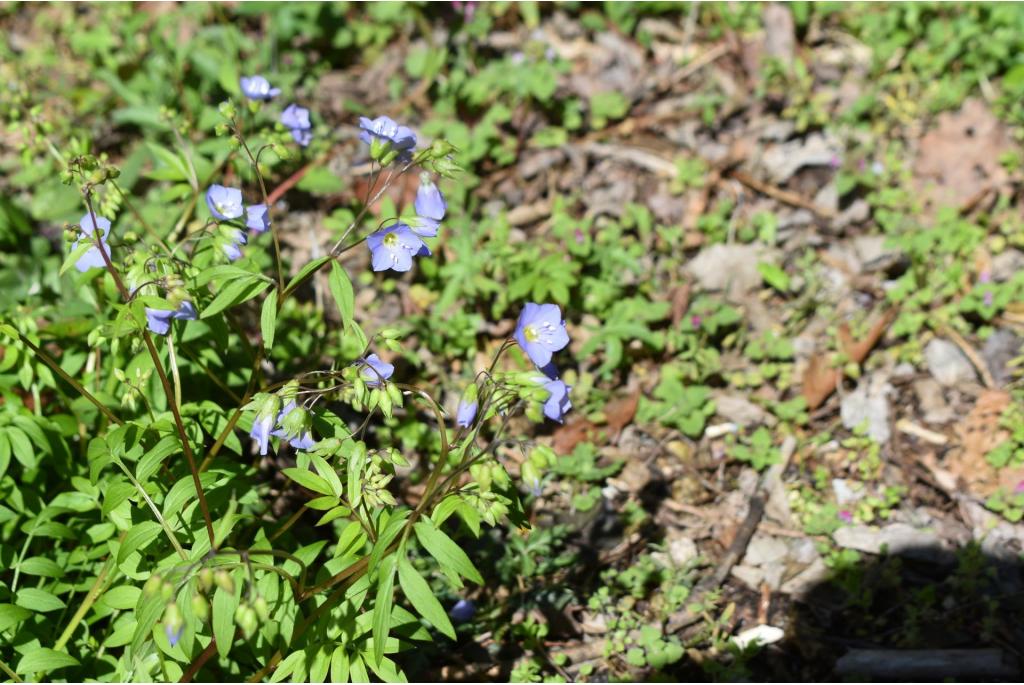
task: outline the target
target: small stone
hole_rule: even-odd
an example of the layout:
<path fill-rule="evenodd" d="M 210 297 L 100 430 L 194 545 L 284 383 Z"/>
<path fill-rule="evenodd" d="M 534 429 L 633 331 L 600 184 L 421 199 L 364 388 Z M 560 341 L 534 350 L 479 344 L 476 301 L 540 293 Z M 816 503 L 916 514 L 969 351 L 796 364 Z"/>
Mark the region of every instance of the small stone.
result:
<path fill-rule="evenodd" d="M 991 267 L 992 276 L 995 281 L 1000 282 L 1009 280 L 1019 272 L 1024 269 L 1024 253 L 1017 249 L 1011 248 L 993 257 Z"/>
<path fill-rule="evenodd" d="M 836 498 L 837 504 L 842 505 L 849 503 L 856 502 L 864 496 L 864 491 L 857 492 L 850 488 L 850 487 L 844 479 L 833 479 L 832 482 L 833 491 Z"/>
<path fill-rule="evenodd" d="M 715 393 L 714 398 L 716 414 L 721 417 L 742 427 L 765 424 L 767 416 L 765 410 L 741 396 L 724 393 Z"/>
<path fill-rule="evenodd" d="M 880 528 L 858 525 L 841 527 L 832 536 L 837 545 L 842 547 L 873 554 L 880 554 L 885 547 L 888 554 L 900 555 L 932 562 L 940 562 L 948 560 L 951 551 L 946 541 L 941 540 L 933 530 L 916 528 L 904 523 L 894 523 Z"/>
<path fill-rule="evenodd" d="M 983 357 L 993 378 L 998 385 L 1003 385 L 1011 379 L 1011 374 L 1009 366 L 1009 362 L 1020 355 L 1023 340 L 1008 329 L 999 329 L 992 334 L 985 343 L 981 351 Z"/>
<path fill-rule="evenodd" d="M 924 351 L 925 360 L 932 376 L 941 384 L 945 386 L 951 386 L 976 380 L 975 370 L 968 359 L 956 345 L 946 340 L 937 338 L 928 343 Z"/>
<path fill-rule="evenodd" d="M 764 578 L 764 573 L 762 569 L 744 565 L 736 565 L 731 571 L 732 575 L 752 589 L 758 590 Z"/>
<path fill-rule="evenodd" d="M 772 251 L 762 244 L 723 244 L 719 243 L 703 249 L 685 267 L 696 279 L 702 290 L 716 291 L 727 290 L 730 295 L 735 296 L 740 295 L 761 284 L 762 276 L 757 267 L 760 262 L 774 262 Z"/>
<path fill-rule="evenodd" d="M 956 416 L 954 411 L 945 400 L 943 390 L 937 381 L 931 378 L 923 378 L 914 382 L 913 387 L 923 419 L 926 423 L 935 424 L 943 424 L 952 421 Z"/>
<path fill-rule="evenodd" d="M 672 563 L 679 567 L 684 567 L 697 557 L 699 553 L 696 544 L 691 538 L 680 536 L 670 540 L 668 544 L 668 553 Z"/>
<path fill-rule="evenodd" d="M 867 422 L 867 436 L 879 443 L 888 442 L 891 432 L 889 422 L 889 395 L 894 388 L 880 376 L 874 375 L 861 381 L 855 390 L 843 397 L 840 408 L 840 414 L 843 426 L 851 430 Z"/>
<path fill-rule="evenodd" d="M 743 559 L 743 564 L 749 566 L 771 566 L 782 563 L 788 555 L 788 547 L 781 539 L 756 532 L 751 539 Z"/>
<path fill-rule="evenodd" d="M 831 571 L 823 559 L 819 557 L 812 562 L 808 567 L 783 584 L 780 589 L 782 593 L 790 595 L 798 599 L 802 599 L 815 589 L 819 587 L 831 577 Z"/>

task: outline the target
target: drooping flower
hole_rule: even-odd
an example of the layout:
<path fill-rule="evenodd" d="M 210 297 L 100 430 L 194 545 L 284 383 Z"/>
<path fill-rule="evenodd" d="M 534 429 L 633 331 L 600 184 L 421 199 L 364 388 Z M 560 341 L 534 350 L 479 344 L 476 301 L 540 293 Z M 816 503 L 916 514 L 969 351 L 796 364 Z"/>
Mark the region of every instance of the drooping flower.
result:
<path fill-rule="evenodd" d="M 449 610 L 449 615 L 455 623 L 465 623 L 472 619 L 475 613 L 475 603 L 471 600 L 463 599 L 459 599 L 453 607 Z"/>
<path fill-rule="evenodd" d="M 405 161 L 411 158 L 411 152 L 417 141 L 416 136 L 410 128 L 399 124 L 387 116 L 380 116 L 372 120 L 365 117 L 360 117 L 360 141 L 371 145 L 371 156 L 375 159 L 384 158 L 389 152 L 394 152 L 399 160 Z"/>
<path fill-rule="evenodd" d="M 564 415 L 573 407 L 568 395 L 570 388 L 562 381 L 557 379 L 548 381 L 544 384 L 544 388 L 550 393 L 548 398 L 545 402 L 543 409 L 544 415 L 552 420 L 562 423 Z"/>
<path fill-rule="evenodd" d="M 431 254 L 429 249 L 420 237 L 406 224 L 398 223 L 371 234 L 367 238 L 367 244 L 371 252 L 372 270 L 381 271 L 390 269 L 401 272 L 407 271 L 411 268 L 413 257 Z"/>
<path fill-rule="evenodd" d="M 305 147 L 311 142 L 312 136 L 312 125 L 310 119 L 310 110 L 291 103 L 281 114 L 280 120 L 283 125 L 290 130 L 292 137 L 300 146 Z"/>
<path fill-rule="evenodd" d="M 534 364 L 539 368 L 546 367 L 551 361 L 553 353 L 562 349 L 568 344 L 569 340 L 564 321 L 562 320 L 560 308 L 553 304 L 545 304 L 527 303 L 519 317 L 514 334 L 516 341 Z"/>
<path fill-rule="evenodd" d="M 261 75 L 256 75 L 249 77 L 240 77 L 240 86 L 244 95 L 250 99 L 255 100 L 269 100 L 280 94 L 281 89 L 272 87 L 267 79 Z"/>
<path fill-rule="evenodd" d="M 247 244 L 247 238 L 245 233 L 240 229 L 232 226 L 222 227 L 222 232 L 218 239 L 225 254 L 229 261 L 234 261 L 242 257 L 241 246 Z"/>
<path fill-rule="evenodd" d="M 206 194 L 206 200 L 211 213 L 216 219 L 224 221 L 236 219 L 243 215 L 243 202 L 242 193 L 240 189 L 226 187 L 215 184 L 210 186 Z"/>
<path fill-rule="evenodd" d="M 110 258 L 110 250 L 106 240 L 111 224 L 110 220 L 97 215 L 94 223 L 92 214 L 86 213 L 79 222 L 83 234 L 72 244 L 72 250 L 76 249 L 84 240 L 93 245 L 83 253 L 76 262 L 75 266 L 78 271 L 85 272 L 92 268 L 104 268 L 106 264 L 94 237 L 94 235 L 98 229 L 100 233 L 100 243 Z"/>
<path fill-rule="evenodd" d="M 384 381 L 390 378 L 394 371 L 394 366 L 380 359 L 378 355 L 374 353 L 369 355 L 361 360 L 362 368 L 360 375 L 362 379 L 368 387 L 377 387 Z"/>
<path fill-rule="evenodd" d="M 266 455 L 268 447 L 270 435 L 278 416 L 281 405 L 280 397 L 275 394 L 259 393 L 244 409 L 255 410 L 256 414 L 249 435 L 258 443 L 261 455 Z"/>
<path fill-rule="evenodd" d="M 184 625 L 182 625 L 175 630 L 174 627 L 169 624 L 165 624 L 164 628 L 165 630 L 165 634 L 171 647 L 175 647 L 182 637 L 184 629 Z"/>
<path fill-rule="evenodd" d="M 281 410 L 277 418 L 278 429 L 271 432 L 272 436 L 287 440 L 294 449 L 310 449 L 316 444 L 309 429 L 309 413 L 303 408 L 297 408 L 295 401 L 289 401 Z"/>
<path fill-rule="evenodd" d="M 445 215 L 447 207 L 446 200 L 437 186 L 424 174 L 419 187 L 414 204 L 416 218 L 410 225 L 413 231 L 423 237 L 433 237 L 437 235 L 439 225 Z"/>
<path fill-rule="evenodd" d="M 158 335 L 165 335 L 169 332 L 170 326 L 172 320 L 196 320 L 198 316 L 193 304 L 188 301 L 182 301 L 176 310 L 167 310 L 145 307 L 145 312 L 147 319 L 147 326 L 152 332 Z"/>
<path fill-rule="evenodd" d="M 267 231 L 270 226 L 269 210 L 265 204 L 254 204 L 246 207 L 246 226 L 254 235 L 258 235 Z"/>
<path fill-rule="evenodd" d="M 476 400 L 471 401 L 461 400 L 457 409 L 456 424 L 458 427 L 467 428 L 471 425 L 478 411 L 478 404 Z"/>

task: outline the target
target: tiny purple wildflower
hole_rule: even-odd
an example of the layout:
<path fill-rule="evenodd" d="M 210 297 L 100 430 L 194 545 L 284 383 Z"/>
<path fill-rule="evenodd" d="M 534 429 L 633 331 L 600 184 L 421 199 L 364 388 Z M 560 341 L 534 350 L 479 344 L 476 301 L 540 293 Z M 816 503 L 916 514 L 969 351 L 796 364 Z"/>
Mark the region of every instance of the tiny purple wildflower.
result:
<path fill-rule="evenodd" d="M 269 100 L 280 94 L 281 89 L 272 87 L 267 79 L 261 75 L 256 75 L 249 77 L 240 77 L 240 86 L 243 94 L 248 98 L 254 100 Z"/>
<path fill-rule="evenodd" d="M 215 184 L 210 186 L 206 194 L 206 202 L 211 212 L 216 219 L 224 221 L 236 219 L 243 215 L 243 202 L 242 193 L 240 189 L 226 187 Z"/>
<path fill-rule="evenodd" d="M 983 298 L 983 302 L 984 306 L 988 307 L 992 307 L 994 300 L 994 293 L 990 290 L 985 292 Z"/>
<path fill-rule="evenodd" d="M 560 309 L 557 305 L 551 304 L 540 305 L 532 302 L 526 304 L 518 319 L 514 337 L 525 353 L 538 368 L 542 368 L 550 364 L 553 353 L 562 349 L 568 345 L 569 339 Z"/>
<path fill-rule="evenodd" d="M 853 514 L 848 510 L 843 510 L 838 513 L 838 518 L 846 523 L 852 523 L 853 519 Z"/>
<path fill-rule="evenodd" d="M 368 387 L 377 387 L 384 381 L 390 378 L 394 371 L 394 366 L 380 359 L 378 355 L 374 353 L 369 355 L 360 361 L 363 367 L 360 376 Z"/>
<path fill-rule="evenodd" d="M 110 257 L 110 250 L 106 241 L 111 225 L 110 220 L 97 215 L 94 223 L 92 214 L 86 213 L 79 222 L 83 233 L 72 245 L 72 250 L 76 249 L 84 239 L 92 244 L 75 263 L 76 269 L 81 272 L 85 272 L 92 268 L 104 268 L 106 264 L 99 248 L 95 243 L 94 233 L 99 230 L 100 234 L 100 243 Z"/>
<path fill-rule="evenodd" d="M 312 127 L 309 117 L 310 113 L 308 109 L 299 106 L 295 104 L 291 104 L 281 112 L 280 122 L 287 128 L 304 130 Z"/>
<path fill-rule="evenodd" d="M 545 389 L 549 391 L 549 398 L 544 402 L 543 412 L 546 417 L 562 424 L 564 416 L 572 407 L 569 397 L 569 393 L 570 387 L 566 385 L 563 381 L 557 379 L 549 381 L 544 384 Z"/>
<path fill-rule="evenodd" d="M 246 226 L 254 235 L 258 235 L 267 231 L 270 225 L 269 212 L 266 204 L 257 204 L 246 207 Z"/>
<path fill-rule="evenodd" d="M 310 143 L 312 139 L 312 131 L 309 129 L 291 129 L 290 133 L 297 144 L 298 144 L 302 147 L 307 147 Z"/>
<path fill-rule="evenodd" d="M 274 423 L 274 415 L 260 415 L 254 422 L 249 436 L 259 444 L 261 455 L 266 455 L 269 443 L 269 439 Z"/>
<path fill-rule="evenodd" d="M 407 224 L 397 223 L 386 228 L 371 234 L 367 238 L 367 244 L 371 252 L 371 262 L 373 271 L 394 270 L 400 272 L 408 271 L 412 265 L 413 256 L 429 255 L 430 251 L 420 237 Z"/>
<path fill-rule="evenodd" d="M 700 328 L 702 323 L 702 317 L 698 315 L 693 315 L 690 320 L 691 326 L 695 328 Z"/>
<path fill-rule="evenodd" d="M 1013 493 L 1017 494 L 1024 493 L 1024 480 L 1021 480 L 1016 486 Z"/>
<path fill-rule="evenodd" d="M 182 301 L 177 310 L 165 310 L 146 307 L 145 312 L 147 319 L 147 327 L 154 333 L 158 335 L 165 335 L 169 332 L 170 326 L 172 320 L 196 320 L 198 316 L 193 304 L 188 301 Z"/>

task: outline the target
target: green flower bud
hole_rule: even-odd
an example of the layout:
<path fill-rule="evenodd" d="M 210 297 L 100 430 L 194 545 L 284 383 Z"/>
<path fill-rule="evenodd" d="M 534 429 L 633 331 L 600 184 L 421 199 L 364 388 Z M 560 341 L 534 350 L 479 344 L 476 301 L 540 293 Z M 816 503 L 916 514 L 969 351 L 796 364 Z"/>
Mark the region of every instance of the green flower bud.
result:
<path fill-rule="evenodd" d="M 223 117 L 232 121 L 236 116 L 237 112 L 233 102 L 229 100 L 220 103 L 218 110 Z"/>
<path fill-rule="evenodd" d="M 203 594 L 196 592 L 191 599 L 191 606 L 193 614 L 199 622 L 204 622 L 208 620 L 210 613 L 210 607 L 209 603 Z"/>
<path fill-rule="evenodd" d="M 161 574 L 152 574 L 144 585 L 142 592 L 145 597 L 153 597 L 160 593 L 163 584 L 163 580 Z"/>
<path fill-rule="evenodd" d="M 172 583 L 164 581 L 161 586 L 160 590 L 163 599 L 169 601 L 171 600 L 174 594 L 174 587 Z"/>
<path fill-rule="evenodd" d="M 209 592 L 214 586 L 214 571 L 206 566 L 199 571 L 198 576 L 200 586 L 205 592 Z"/>
<path fill-rule="evenodd" d="M 214 581 L 217 586 L 229 594 L 233 594 L 235 590 L 234 582 L 229 572 L 220 568 L 214 574 Z"/>
<path fill-rule="evenodd" d="M 236 624 L 242 631 L 247 640 L 251 638 L 255 633 L 258 627 L 258 618 L 254 609 L 250 606 L 246 604 L 240 604 L 236 611 L 234 616 Z"/>
<path fill-rule="evenodd" d="M 253 607 L 258 617 L 264 622 L 269 621 L 270 615 L 269 606 L 266 600 L 263 596 L 258 596 L 253 603 Z"/>

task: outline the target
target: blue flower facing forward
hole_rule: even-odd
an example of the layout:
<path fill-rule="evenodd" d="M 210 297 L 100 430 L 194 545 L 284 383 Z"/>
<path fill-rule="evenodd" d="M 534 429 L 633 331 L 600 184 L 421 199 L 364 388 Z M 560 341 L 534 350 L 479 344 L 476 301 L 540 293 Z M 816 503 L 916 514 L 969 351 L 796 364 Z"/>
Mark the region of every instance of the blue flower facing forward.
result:
<path fill-rule="evenodd" d="M 247 98 L 254 100 L 269 100 L 280 94 L 281 90 L 278 88 L 273 88 L 267 79 L 261 75 L 256 75 L 249 77 L 240 77 L 240 86 L 243 93 Z"/>
<path fill-rule="evenodd" d="M 436 184 L 424 176 L 417 191 L 414 207 L 416 214 L 416 218 L 410 225 L 413 231 L 423 237 L 433 237 L 437 235 L 439 226 L 445 215 L 447 207 L 446 200 Z"/>
<path fill-rule="evenodd" d="M 543 412 L 546 417 L 562 424 L 564 416 L 572 407 L 568 392 L 571 388 L 562 381 L 557 379 L 545 382 L 544 387 L 550 394 L 543 407 Z"/>
<path fill-rule="evenodd" d="M 537 367 L 542 369 L 550 364 L 553 353 L 567 346 L 569 339 L 564 321 L 562 320 L 560 308 L 553 304 L 545 304 L 527 303 L 519 317 L 514 334 L 515 339 L 526 354 Z"/>
<path fill-rule="evenodd" d="M 411 153 L 417 142 L 416 136 L 410 128 L 399 124 L 387 116 L 380 116 L 372 120 L 365 117 L 360 117 L 360 141 L 371 145 L 371 156 L 385 164 L 384 159 L 394 152 L 394 158 L 404 161 L 411 159 Z"/>
<path fill-rule="evenodd" d="M 245 208 L 246 214 L 246 225 L 252 234 L 257 235 L 261 234 L 267 231 L 270 226 L 269 212 L 266 204 L 251 205 Z"/>
<path fill-rule="evenodd" d="M 371 253 L 371 264 L 374 271 L 394 270 L 400 272 L 408 271 L 412 265 L 412 261 L 414 256 L 430 255 L 430 250 L 419 236 L 407 224 L 397 223 L 386 228 L 371 234 L 367 238 L 367 244 Z"/>
<path fill-rule="evenodd" d="M 243 215 L 243 202 L 242 193 L 240 189 L 226 187 L 215 184 L 210 186 L 206 194 L 206 201 L 212 214 L 216 219 L 224 221 L 236 219 Z"/>
<path fill-rule="evenodd" d="M 198 316 L 193 304 L 188 301 L 182 301 L 176 310 L 165 310 L 146 307 L 145 312 L 149 330 L 158 335 L 165 335 L 170 331 L 171 320 L 196 320 Z"/>
<path fill-rule="evenodd" d="M 72 250 L 76 249 L 84 240 L 93 245 L 83 253 L 75 263 L 76 269 L 81 272 L 85 272 L 92 268 L 104 268 L 106 264 L 99 248 L 95 243 L 94 235 L 98 229 L 100 233 L 100 243 L 109 258 L 110 250 L 106 240 L 112 223 L 106 218 L 97 216 L 94 223 L 92 214 L 88 213 L 79 221 L 83 234 L 72 244 Z"/>
<path fill-rule="evenodd" d="M 394 371 L 394 366 L 380 359 L 378 355 L 374 353 L 364 358 L 358 362 L 363 366 L 360 375 L 362 379 L 369 388 L 378 387 L 384 381 L 390 378 Z"/>
<path fill-rule="evenodd" d="M 289 129 L 293 138 L 300 146 L 305 147 L 309 144 L 312 138 L 312 125 L 310 119 L 310 110 L 291 103 L 281 114 L 280 121 L 285 127 Z"/>

